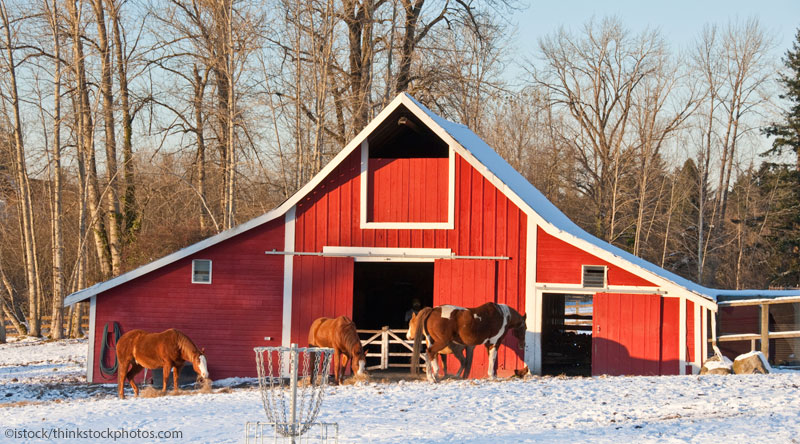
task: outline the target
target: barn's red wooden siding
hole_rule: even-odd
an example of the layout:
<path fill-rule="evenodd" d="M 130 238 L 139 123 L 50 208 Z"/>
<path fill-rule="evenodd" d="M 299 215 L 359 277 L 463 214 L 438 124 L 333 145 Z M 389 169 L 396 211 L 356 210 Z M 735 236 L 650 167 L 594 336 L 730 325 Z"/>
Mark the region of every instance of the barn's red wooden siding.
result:
<path fill-rule="evenodd" d="M 197 346 L 205 347 L 211 379 L 218 379 L 236 376 L 256 376 L 253 346 L 278 346 L 281 342 L 283 290 L 283 256 L 264 255 L 265 250 L 277 249 L 282 251 L 284 244 L 284 217 L 252 229 L 181 260 L 102 293 L 96 303 L 94 358 L 95 364 L 93 382 L 101 383 L 110 381 L 103 378 L 97 366 L 99 364 L 103 326 L 116 320 L 124 332 L 137 329 L 155 332 L 175 327 L 187 334 Z M 193 259 L 212 259 L 212 284 L 191 284 L 191 264 Z M 268 335 L 272 341 L 264 340 Z"/>
<path fill-rule="evenodd" d="M 695 349 L 695 334 L 694 311 L 694 303 L 687 299 L 686 306 L 686 316 L 685 320 L 686 324 L 686 364 L 686 374 L 692 374 L 692 367 L 691 363 L 694 362 L 696 350 Z"/>
<path fill-rule="evenodd" d="M 525 259 L 527 216 L 465 160 L 456 154 L 454 229 L 360 229 L 360 150 L 356 149 L 313 191 L 297 204 L 295 251 L 318 252 L 326 246 L 417 248 L 449 248 L 457 255 L 509 256 L 510 260 L 498 261 L 495 265 L 497 279 L 497 302 L 506 303 L 524 314 L 525 300 Z M 512 371 L 519 361 L 514 355 L 501 348 L 498 358 L 499 374 Z M 307 331 L 311 321 L 300 319 L 298 325 L 293 325 L 292 340 L 302 344 L 307 342 Z M 340 296 L 346 299 L 335 305 L 339 311 L 328 315 L 352 315 L 352 294 Z M 322 273 L 309 267 L 309 272 L 294 278 L 327 280 Z M 294 300 L 292 312 L 308 309 Z M 452 301 L 441 302 L 463 304 L 460 300 Z M 491 300 L 489 295 L 480 303 Z"/>
<path fill-rule="evenodd" d="M 672 298 L 662 297 L 661 310 L 661 357 L 660 374 L 665 375 L 676 375 L 680 373 L 679 361 L 681 352 L 679 347 L 680 333 L 680 300 L 677 298 Z"/>
<path fill-rule="evenodd" d="M 582 278 L 582 265 L 604 265 L 608 267 L 607 278 L 609 285 L 643 286 L 655 286 L 654 284 L 628 271 L 607 262 L 568 243 L 546 233 L 538 227 L 537 248 L 537 282 L 571 284 L 581 284 Z"/>
<path fill-rule="evenodd" d="M 293 303 L 291 331 L 292 342 L 306 345 L 309 327 L 314 320 L 322 316 L 333 318 L 344 315 L 352 318 L 354 258 L 340 257 L 295 256 L 293 267 Z"/>
<path fill-rule="evenodd" d="M 660 373 L 661 356 L 659 348 L 652 345 L 661 342 L 661 297 L 657 294 L 636 294 L 596 293 L 593 299 L 592 364 L 592 375 L 606 374 L 613 375 L 656 375 Z"/>
<path fill-rule="evenodd" d="M 368 167 L 367 222 L 447 222 L 448 214 L 448 158 L 399 158 L 395 159 L 371 158 Z"/>

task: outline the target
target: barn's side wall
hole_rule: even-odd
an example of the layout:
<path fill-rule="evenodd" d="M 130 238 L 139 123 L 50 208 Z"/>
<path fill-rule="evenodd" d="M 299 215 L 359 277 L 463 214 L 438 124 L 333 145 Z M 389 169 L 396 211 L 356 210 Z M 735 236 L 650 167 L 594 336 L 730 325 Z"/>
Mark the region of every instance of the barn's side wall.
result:
<path fill-rule="evenodd" d="M 536 277 L 538 283 L 581 284 L 582 277 L 582 265 L 604 265 L 608 267 L 607 278 L 609 285 L 639 286 L 655 286 L 654 284 L 628 271 L 603 260 L 545 232 L 542 228 L 538 228 L 537 244 L 538 254 Z"/>
<path fill-rule="evenodd" d="M 450 248 L 456 255 L 507 256 L 512 259 L 496 261 L 496 293 L 484 295 L 482 301 L 494 301 L 507 304 L 524 313 L 525 304 L 525 261 L 527 216 L 464 159 L 455 154 L 455 202 L 454 229 L 360 229 L 360 149 L 356 149 L 312 192 L 297 204 L 295 245 L 296 251 L 319 252 L 326 246 L 415 248 Z M 302 305 L 297 299 L 293 304 L 292 342 L 307 343 L 306 335 L 311 321 L 310 316 L 299 319 L 294 314 L 300 310 L 310 310 L 304 298 Z M 352 293 L 341 292 L 339 297 L 347 300 L 325 303 L 320 315 L 331 317 L 341 315 L 352 316 Z M 299 291 L 302 282 L 327 282 L 325 267 L 306 266 L 304 261 L 301 276 L 295 272 L 294 294 Z M 498 358 L 498 375 L 508 374 L 524 365 L 515 355 L 502 348 Z M 481 370 L 485 376 L 485 350 L 476 354 L 476 371 Z M 443 302 L 478 305 L 479 299 L 467 301 L 456 300 Z M 446 203 L 447 195 L 442 195 L 436 199 Z M 295 269 L 299 269 L 300 259 L 295 259 Z M 321 309 L 315 306 L 315 314 Z"/>
<path fill-rule="evenodd" d="M 97 300 L 95 330 L 93 383 L 106 383 L 111 381 L 103 377 L 98 368 L 104 326 L 114 321 L 119 323 L 123 333 L 135 329 L 155 332 L 173 328 L 183 331 L 200 347 L 205 347 L 211 379 L 218 379 L 236 376 L 245 377 L 256 375 L 253 347 L 281 345 L 283 270 L 283 256 L 265 255 L 265 250 L 282 250 L 284 245 L 284 231 L 283 218 L 272 221 L 103 293 Z M 191 284 L 192 259 L 212 259 L 212 284 Z M 113 363 L 113 357 L 106 356 L 107 364 Z"/>

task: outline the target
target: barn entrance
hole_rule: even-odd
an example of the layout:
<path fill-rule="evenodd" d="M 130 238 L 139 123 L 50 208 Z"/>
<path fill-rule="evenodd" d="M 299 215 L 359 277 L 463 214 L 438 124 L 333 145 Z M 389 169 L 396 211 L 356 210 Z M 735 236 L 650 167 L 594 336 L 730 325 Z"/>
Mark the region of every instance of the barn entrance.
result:
<path fill-rule="evenodd" d="M 359 331 L 362 341 L 370 341 L 366 347 L 367 359 L 367 368 L 374 372 L 383 369 L 384 373 L 397 373 L 399 368 L 405 369 L 400 372 L 405 374 L 409 372 L 411 351 L 405 337 L 408 326 L 406 315 L 415 300 L 419 301 L 421 307 L 432 306 L 433 300 L 434 264 L 430 262 L 423 263 L 405 262 L 356 262 L 354 267 L 353 298 L 353 319 Z M 381 330 L 386 326 L 389 330 Z"/>
<path fill-rule="evenodd" d="M 353 299 L 353 319 L 359 329 L 379 329 L 386 325 L 391 329 L 407 329 L 408 323 L 405 319 L 406 312 L 411 308 L 414 299 L 418 299 L 422 307 L 433 306 L 434 263 L 430 262 L 356 262 L 354 266 Z"/>
<path fill-rule="evenodd" d="M 543 298 L 542 339 L 542 373 L 546 375 L 591 376 L 592 368 L 592 340 L 593 296 L 589 294 L 544 293 Z"/>

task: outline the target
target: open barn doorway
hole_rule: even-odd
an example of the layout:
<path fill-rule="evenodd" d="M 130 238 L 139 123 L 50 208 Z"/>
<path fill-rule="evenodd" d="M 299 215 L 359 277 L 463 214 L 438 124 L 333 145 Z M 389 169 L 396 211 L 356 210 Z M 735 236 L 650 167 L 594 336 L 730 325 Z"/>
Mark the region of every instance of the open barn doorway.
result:
<path fill-rule="evenodd" d="M 410 363 L 411 350 L 399 341 L 404 341 L 408 325 L 406 314 L 412 307 L 413 301 L 418 300 L 421 307 L 432 306 L 433 300 L 434 265 L 431 261 L 424 263 L 406 262 L 356 262 L 354 267 L 353 298 L 353 319 L 359 331 L 362 341 L 373 339 L 366 347 L 367 357 L 367 367 L 371 372 L 380 371 L 386 376 L 408 374 Z M 388 327 L 393 336 L 389 336 L 389 332 L 379 332 L 384 327 Z M 386 339 L 385 344 L 380 338 Z M 375 334 L 381 335 L 376 339 Z"/>
<path fill-rule="evenodd" d="M 592 340 L 593 298 L 592 294 L 579 294 L 545 293 L 543 299 L 542 338 L 542 373 L 546 375 L 591 376 L 592 366 L 591 356 Z"/>
<path fill-rule="evenodd" d="M 356 262 L 354 266 L 354 282 L 353 319 L 359 329 L 379 329 L 386 325 L 391 329 L 406 329 L 408 325 L 404 315 L 412 306 L 413 299 L 418 299 L 423 307 L 433 305 L 433 286 L 434 266 L 432 262 L 419 263 L 413 262 Z"/>

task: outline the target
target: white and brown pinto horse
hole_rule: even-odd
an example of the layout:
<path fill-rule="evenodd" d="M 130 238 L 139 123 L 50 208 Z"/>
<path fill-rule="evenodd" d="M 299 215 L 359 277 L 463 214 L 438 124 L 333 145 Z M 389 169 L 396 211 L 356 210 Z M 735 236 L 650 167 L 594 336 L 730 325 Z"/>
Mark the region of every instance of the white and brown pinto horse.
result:
<path fill-rule="evenodd" d="M 190 362 L 199 378 L 205 379 L 209 377 L 207 363 L 203 350 L 197 348 L 190 338 L 180 331 L 173 329 L 169 329 L 159 333 L 151 333 L 141 330 L 132 330 L 122 335 L 117 343 L 116 353 L 118 362 L 118 393 L 120 398 L 124 398 L 124 384 L 126 380 L 130 382 L 136 397 L 139 393 L 139 389 L 134 381 L 134 377 L 144 368 L 151 369 L 163 368 L 163 385 L 162 392 L 166 392 L 168 378 L 171 368 L 173 373 L 173 390 L 177 391 L 180 371 L 186 362 Z"/>
<path fill-rule="evenodd" d="M 488 376 L 494 378 L 498 345 L 510 330 L 517 340 L 518 348 L 524 353 L 526 318 L 508 305 L 489 302 L 474 308 L 466 308 L 449 305 L 423 309 L 411 320 L 407 338 L 415 340 L 415 346 L 424 337 L 428 344 L 426 369 L 428 381 L 436 382 L 439 370 L 435 357 L 439 352 L 452 343 L 468 346 L 486 345 L 489 357 Z"/>
<path fill-rule="evenodd" d="M 325 347 L 334 349 L 333 361 L 334 367 L 334 379 L 337 384 L 341 384 L 348 359 L 350 360 L 353 374 L 365 375 L 365 361 L 366 357 L 354 323 L 344 315 L 334 319 L 323 317 L 316 319 L 312 324 L 309 330 L 308 341 L 309 345 L 315 347 Z"/>

